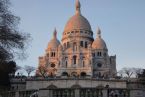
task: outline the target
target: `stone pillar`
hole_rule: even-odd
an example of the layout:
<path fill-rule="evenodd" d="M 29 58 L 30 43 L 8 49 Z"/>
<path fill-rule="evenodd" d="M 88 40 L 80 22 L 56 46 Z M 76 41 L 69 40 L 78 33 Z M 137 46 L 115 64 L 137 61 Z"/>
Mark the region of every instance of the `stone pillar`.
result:
<path fill-rule="evenodd" d="M 75 97 L 79 97 L 80 96 L 79 89 L 75 89 Z"/>
<path fill-rule="evenodd" d="M 19 91 L 16 91 L 15 93 L 15 97 L 19 97 Z"/>
<path fill-rule="evenodd" d="M 39 90 L 38 93 L 38 97 L 52 97 L 51 92 L 50 94 L 50 90 Z"/>
<path fill-rule="evenodd" d="M 52 97 L 53 95 L 52 94 L 52 90 L 49 90 L 48 93 L 49 94 L 48 97 Z"/>
<path fill-rule="evenodd" d="M 107 89 L 103 89 L 102 91 L 103 97 L 107 97 Z"/>
<path fill-rule="evenodd" d="M 142 90 L 140 89 L 133 89 L 135 90 L 130 90 L 130 97 L 144 97 L 144 94 Z"/>

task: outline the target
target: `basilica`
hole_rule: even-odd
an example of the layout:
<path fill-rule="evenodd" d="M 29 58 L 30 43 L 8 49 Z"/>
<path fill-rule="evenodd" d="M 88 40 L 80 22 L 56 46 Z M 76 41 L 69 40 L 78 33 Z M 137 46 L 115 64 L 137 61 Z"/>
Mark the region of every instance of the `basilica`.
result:
<path fill-rule="evenodd" d="M 29 77 L 17 76 L 11 79 L 11 91 L 1 94 L 0 93 L 0 97 L 145 97 L 145 85 L 139 79 L 119 77 L 117 76 L 116 63 L 116 55 L 112 56 L 109 55 L 107 46 L 101 35 L 101 30 L 98 26 L 96 33 L 92 32 L 91 26 L 88 20 L 82 15 L 81 10 L 81 5 L 79 1 L 80 0 L 76 0 L 75 10 L 75 14 L 68 20 L 65 26 L 64 30 L 62 34 L 62 39 L 60 40 L 57 39 L 57 32 L 56 28 L 52 34 L 53 38 L 48 42 L 48 45 L 45 51 L 45 55 L 39 57 L 39 63 L 37 71 L 35 76 Z M 95 36 L 96 38 L 92 37 Z"/>
<path fill-rule="evenodd" d="M 99 27 L 98 28 L 95 35 L 96 35 L 96 39 L 93 38 L 94 33 L 91 28 L 91 26 L 88 20 L 82 15 L 81 10 L 81 5 L 79 1 L 77 1 L 75 6 L 76 10 L 74 15 L 68 20 L 66 24 L 63 32 L 61 41 L 60 42 L 57 38 L 57 33 L 56 28 L 53 33 L 53 38 L 50 40 L 46 49 L 46 52 L 44 56 L 39 57 L 39 67 L 43 66 L 43 67 L 47 68 L 47 75 L 50 76 L 60 77 L 64 76 L 69 77 L 90 77 L 103 78 L 107 78 L 114 77 L 116 74 L 116 56 L 109 56 L 107 46 L 101 35 L 101 31 Z M 40 72 L 38 69 L 37 74 L 40 74 Z"/>

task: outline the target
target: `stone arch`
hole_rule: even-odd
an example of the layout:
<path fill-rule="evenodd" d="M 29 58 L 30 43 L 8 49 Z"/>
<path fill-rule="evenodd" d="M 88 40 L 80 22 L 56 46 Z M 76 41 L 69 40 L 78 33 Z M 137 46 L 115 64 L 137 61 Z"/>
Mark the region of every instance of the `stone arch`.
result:
<path fill-rule="evenodd" d="M 80 75 L 82 77 L 86 77 L 87 73 L 86 75 L 86 72 L 81 72 Z"/>
<path fill-rule="evenodd" d="M 63 72 L 62 75 L 63 76 L 68 76 L 68 73 L 67 72 Z"/>
<path fill-rule="evenodd" d="M 77 77 L 77 72 L 72 72 L 71 75 L 73 77 Z"/>
<path fill-rule="evenodd" d="M 81 88 L 81 86 L 77 84 L 75 84 L 70 87 L 72 88 Z"/>
<path fill-rule="evenodd" d="M 53 85 L 50 85 L 46 88 L 49 89 L 57 89 L 57 86 L 56 86 L 52 84 Z"/>

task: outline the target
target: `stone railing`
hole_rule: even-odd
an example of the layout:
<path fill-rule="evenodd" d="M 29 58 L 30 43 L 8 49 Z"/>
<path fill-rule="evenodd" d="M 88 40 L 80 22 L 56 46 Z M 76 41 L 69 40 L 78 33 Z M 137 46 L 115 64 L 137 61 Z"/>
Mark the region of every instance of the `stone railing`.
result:
<path fill-rule="evenodd" d="M 61 88 L 57 89 L 40 89 L 37 96 L 40 97 L 145 97 L 145 90 L 135 89 L 125 89 L 109 88 L 76 88 L 72 89 L 68 88 L 64 88 L 60 89 Z"/>
<path fill-rule="evenodd" d="M 35 90 L 26 90 L 22 91 L 6 91 L 0 92 L 0 97 L 31 97 L 29 96 L 35 92 L 37 91 Z"/>
<path fill-rule="evenodd" d="M 55 88 L 53 89 L 46 89 L 32 90 L 18 91 L 4 92 L 0 92 L 0 97 L 145 97 L 145 89 L 122 89 L 118 88 L 120 89 L 114 88 Z"/>
<path fill-rule="evenodd" d="M 38 97 L 131 97 L 130 94 L 130 90 L 126 89 L 115 89 L 111 88 L 113 89 L 107 88 L 76 88 L 72 89 L 64 88 L 60 89 L 61 88 L 57 89 L 40 89 L 38 95 Z"/>

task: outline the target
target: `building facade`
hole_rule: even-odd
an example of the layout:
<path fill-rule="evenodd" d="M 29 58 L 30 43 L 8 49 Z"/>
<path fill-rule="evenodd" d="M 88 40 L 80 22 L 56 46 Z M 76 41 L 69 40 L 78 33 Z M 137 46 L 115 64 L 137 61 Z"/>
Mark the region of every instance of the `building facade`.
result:
<path fill-rule="evenodd" d="M 69 19 L 64 29 L 62 36 L 61 43 L 57 38 L 57 33 L 56 29 L 54 30 L 53 37 L 49 42 L 44 56 L 39 57 L 39 64 L 37 72 L 36 71 L 37 75 L 41 75 L 45 78 L 36 76 L 30 77 L 20 77 L 20 76 L 11 79 L 11 91 L 0 93 L 0 97 L 145 97 L 145 86 L 142 82 L 137 79 L 122 79 L 124 78 L 119 79 L 116 77 L 116 56 L 109 56 L 107 46 L 101 35 L 101 31 L 98 27 L 97 32 L 96 39 L 93 38 L 93 32 L 91 26 L 86 18 L 82 15 L 80 10 L 81 6 L 79 0 L 76 3 L 76 10 L 75 14 Z M 46 77 L 50 75 L 52 77 Z"/>
<path fill-rule="evenodd" d="M 93 34 L 94 34 L 91 28 L 91 26 L 89 22 L 81 13 L 81 5 L 79 1 L 77 1 L 76 4 L 76 10 L 75 15 L 72 16 L 68 21 L 65 26 L 64 31 L 62 35 L 61 43 L 57 38 L 57 33 L 56 29 L 54 30 L 53 37 L 49 42 L 44 56 L 39 57 L 39 67 L 43 67 L 47 68 L 47 73 L 46 75 L 51 76 L 62 77 L 60 76 L 77 77 L 83 77 L 85 76 L 90 77 L 107 78 L 112 77 L 116 75 L 116 56 L 109 56 L 107 47 L 105 42 L 101 36 L 101 31 L 98 27 L 97 32 L 97 38 L 95 39 L 93 38 Z M 40 72 L 38 69 L 37 74 L 40 74 Z"/>

